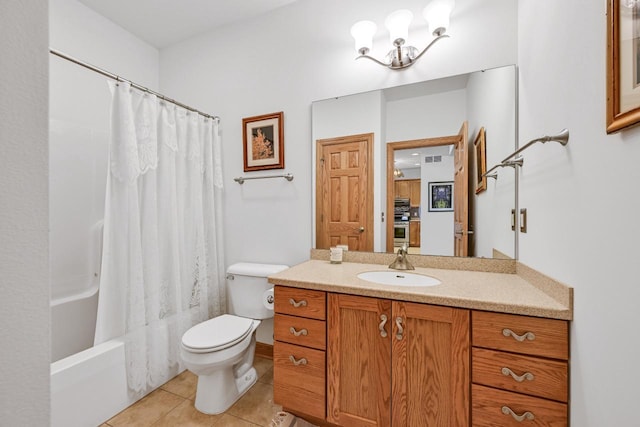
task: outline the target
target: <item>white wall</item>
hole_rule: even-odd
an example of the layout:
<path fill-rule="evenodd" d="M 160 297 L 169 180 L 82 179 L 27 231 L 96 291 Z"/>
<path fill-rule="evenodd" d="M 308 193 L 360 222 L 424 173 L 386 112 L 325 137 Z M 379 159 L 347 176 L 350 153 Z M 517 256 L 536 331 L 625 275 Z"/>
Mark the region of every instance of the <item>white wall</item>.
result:
<path fill-rule="evenodd" d="M 400 72 L 391 71 L 366 60 L 354 61 L 355 53 L 349 30 L 354 21 L 367 18 L 375 20 L 382 29 L 385 16 L 399 6 L 382 0 L 362 0 L 346 2 L 338 0 L 305 0 L 277 10 L 269 14 L 180 43 L 161 51 L 161 84 L 164 92 L 199 108 L 221 116 L 224 151 L 225 207 L 227 259 L 229 263 L 243 260 L 292 264 L 308 259 L 312 240 L 312 176 L 311 101 L 414 82 L 512 63 L 516 61 L 516 3 L 510 0 L 458 1 L 452 19 L 451 38 L 440 41 L 413 68 Z M 241 118 L 277 111 L 285 111 L 285 169 L 296 177 L 291 183 L 281 180 L 250 181 L 241 186 L 232 181 L 233 177 L 243 175 Z M 410 0 L 402 3 L 414 11 L 416 24 L 414 41 L 422 47 L 429 39 L 421 13 L 423 1 Z M 380 30 L 373 50 L 380 55 L 389 38 Z"/>
<path fill-rule="evenodd" d="M 624 426 L 639 425 L 637 417 L 640 349 L 637 329 L 640 324 L 638 250 L 640 228 L 636 226 L 640 204 L 637 187 L 640 180 L 640 127 L 609 136 L 605 134 L 606 75 L 606 2 L 570 0 L 560 2 L 551 0 L 521 0 L 519 4 L 519 57 L 520 79 L 519 128 L 520 142 L 568 128 L 572 134 L 566 148 L 556 143 L 536 144 L 524 153 L 525 163 L 520 172 L 520 206 L 528 209 L 528 233 L 520 235 L 520 259 L 526 264 L 575 287 L 575 317 L 571 330 L 571 425 L 583 427 Z"/>
<path fill-rule="evenodd" d="M 108 159 L 108 143 L 110 123 L 110 94 L 107 84 L 108 78 L 50 54 L 50 156 L 49 160 L 50 170 L 50 225 L 51 285 L 53 298 L 80 292 L 95 283 L 94 274 L 99 267 L 99 221 L 103 219 Z M 159 73 L 159 52 L 110 21 L 75 0 L 52 0 L 50 12 L 50 46 L 57 50 L 153 89 L 158 89 Z M 54 360 L 68 354 L 55 351 Z"/>
<path fill-rule="evenodd" d="M 517 80 L 515 67 L 504 67 L 470 75 L 467 90 L 467 111 L 469 123 L 469 137 L 471 165 L 469 172 L 471 178 L 469 190 L 474 228 L 473 243 L 475 256 L 491 258 L 495 249 L 510 257 L 515 257 L 515 234 L 511 227 L 511 211 L 515 206 L 515 172 L 511 167 L 497 169 L 498 179 L 487 178 L 487 190 L 479 194 L 475 194 L 477 180 L 474 142 L 481 128 L 485 127 L 486 153 L 486 166 L 487 170 L 498 164 L 515 150 L 515 142 L 517 137 L 516 98 L 517 100 L 516 86 Z"/>
<path fill-rule="evenodd" d="M 37 1 L 1 1 L 0 6 L 0 160 L 0 287 L 2 296 L 0 303 L 0 339 L 3 348 L 0 359 L 0 424 L 10 426 L 45 426 L 49 424 L 49 347 L 48 218 L 48 150 L 47 146 L 48 94 L 47 88 L 48 68 L 45 52 L 48 44 L 47 3 Z"/>
<path fill-rule="evenodd" d="M 466 118 L 466 89 L 442 92 L 434 94 L 387 102 L 386 128 L 387 132 L 387 142 L 393 142 L 456 135 Z"/>
<path fill-rule="evenodd" d="M 442 156 L 442 162 L 423 164 L 421 171 L 422 175 L 421 198 L 421 240 L 420 253 L 424 255 L 429 255 L 454 256 L 454 211 L 429 212 L 429 183 L 442 182 L 454 182 L 454 156 Z"/>

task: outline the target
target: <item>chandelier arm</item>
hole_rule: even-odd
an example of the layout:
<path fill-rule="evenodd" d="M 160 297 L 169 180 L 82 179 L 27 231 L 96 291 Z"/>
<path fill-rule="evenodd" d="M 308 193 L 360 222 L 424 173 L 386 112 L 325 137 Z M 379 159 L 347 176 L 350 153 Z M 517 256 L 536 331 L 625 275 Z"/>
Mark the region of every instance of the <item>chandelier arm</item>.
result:
<path fill-rule="evenodd" d="M 416 62 L 420 57 L 432 47 L 435 43 L 443 38 L 447 38 L 450 36 L 446 34 L 442 34 L 437 37 L 430 42 L 413 60 L 412 62 Z"/>
<path fill-rule="evenodd" d="M 357 59 L 365 58 L 377 63 L 383 66 L 388 67 L 391 65 L 389 63 L 385 63 L 369 55 L 363 54 L 362 54 L 354 59 L 358 60 Z"/>

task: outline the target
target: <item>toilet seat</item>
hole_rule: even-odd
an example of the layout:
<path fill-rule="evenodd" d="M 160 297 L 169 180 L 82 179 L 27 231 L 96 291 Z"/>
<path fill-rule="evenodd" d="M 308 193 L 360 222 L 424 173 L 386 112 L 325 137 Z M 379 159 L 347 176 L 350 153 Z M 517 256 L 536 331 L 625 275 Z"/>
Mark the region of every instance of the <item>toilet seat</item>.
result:
<path fill-rule="evenodd" d="M 182 344 L 185 349 L 194 353 L 206 353 L 218 351 L 228 348 L 243 340 L 252 332 L 254 321 L 255 320 L 232 315 L 226 314 L 208 320 L 198 324 L 189 329 L 182 337 Z"/>

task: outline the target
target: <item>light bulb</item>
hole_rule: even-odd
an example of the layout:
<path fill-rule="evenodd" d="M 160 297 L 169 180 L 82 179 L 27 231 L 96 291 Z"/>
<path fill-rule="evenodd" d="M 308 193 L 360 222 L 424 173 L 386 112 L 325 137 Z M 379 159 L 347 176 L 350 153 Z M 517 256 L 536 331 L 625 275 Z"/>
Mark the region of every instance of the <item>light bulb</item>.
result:
<path fill-rule="evenodd" d="M 389 15 L 385 21 L 385 25 L 389 31 L 391 43 L 395 45 L 397 43 L 400 45 L 408 43 L 408 28 L 413 18 L 413 14 L 410 10 L 402 9 L 396 11 Z"/>
<path fill-rule="evenodd" d="M 423 15 L 429 25 L 429 29 L 434 36 L 439 36 L 445 33 L 449 27 L 450 21 L 450 15 L 455 5 L 455 0 L 433 0 L 423 9 Z"/>
<path fill-rule="evenodd" d="M 377 26 L 373 21 L 360 21 L 354 24 L 351 28 L 351 34 L 355 40 L 355 47 L 356 51 L 360 54 L 366 54 L 371 50 L 373 41 L 373 36 L 377 30 Z"/>

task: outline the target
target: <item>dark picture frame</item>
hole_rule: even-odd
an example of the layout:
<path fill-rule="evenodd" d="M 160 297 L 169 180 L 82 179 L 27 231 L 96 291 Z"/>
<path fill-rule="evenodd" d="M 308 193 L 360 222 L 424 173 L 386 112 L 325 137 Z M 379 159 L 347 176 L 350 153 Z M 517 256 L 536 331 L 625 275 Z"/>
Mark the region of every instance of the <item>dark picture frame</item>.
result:
<path fill-rule="evenodd" d="M 481 127 L 474 142 L 476 162 L 476 186 L 475 193 L 478 194 L 486 190 L 487 186 L 487 178 L 484 174 L 486 173 L 486 143 L 485 128 Z"/>
<path fill-rule="evenodd" d="M 454 210 L 454 181 L 449 181 L 447 182 L 428 182 L 428 212 L 448 212 Z"/>
<path fill-rule="evenodd" d="M 635 3 L 632 8 L 625 6 L 623 0 L 608 0 L 607 5 L 607 95 L 606 132 L 610 134 L 640 123 L 640 11 Z"/>
<path fill-rule="evenodd" d="M 245 172 L 273 169 L 284 169 L 284 118 L 283 112 L 261 115 L 242 119 L 243 131 L 243 146 L 244 168 Z"/>

